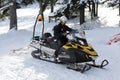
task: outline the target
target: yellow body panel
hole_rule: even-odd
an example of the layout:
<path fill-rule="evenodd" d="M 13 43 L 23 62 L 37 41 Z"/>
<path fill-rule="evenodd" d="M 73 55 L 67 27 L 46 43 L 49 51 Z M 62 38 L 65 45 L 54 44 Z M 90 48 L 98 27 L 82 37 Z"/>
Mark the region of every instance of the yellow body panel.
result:
<path fill-rule="evenodd" d="M 66 42 L 68 43 L 63 46 L 64 49 L 73 48 L 79 49 L 86 53 L 91 55 L 92 56 L 98 56 L 96 51 L 94 50 L 90 44 L 87 46 L 86 46 L 79 44 L 69 41 L 70 42 Z"/>

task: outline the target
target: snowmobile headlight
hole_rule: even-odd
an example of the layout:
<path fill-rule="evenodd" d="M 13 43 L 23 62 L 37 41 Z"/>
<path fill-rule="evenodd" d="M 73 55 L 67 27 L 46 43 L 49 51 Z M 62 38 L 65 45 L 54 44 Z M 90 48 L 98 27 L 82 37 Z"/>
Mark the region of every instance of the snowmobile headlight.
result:
<path fill-rule="evenodd" d="M 77 41 L 82 45 L 84 45 L 84 42 L 80 40 Z"/>

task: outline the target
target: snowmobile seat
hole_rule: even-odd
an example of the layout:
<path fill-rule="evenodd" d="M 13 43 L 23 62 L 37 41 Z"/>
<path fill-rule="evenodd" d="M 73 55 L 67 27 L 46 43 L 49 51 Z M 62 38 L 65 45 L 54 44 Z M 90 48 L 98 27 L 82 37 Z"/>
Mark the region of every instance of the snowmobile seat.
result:
<path fill-rule="evenodd" d="M 49 33 L 44 33 L 42 38 L 43 40 L 47 40 L 49 38 L 47 37 L 51 37 L 53 36 Z"/>
<path fill-rule="evenodd" d="M 50 33 L 44 33 L 43 38 L 42 36 L 42 41 L 43 39 L 45 44 L 46 43 L 49 47 L 53 49 L 57 49 L 59 47 L 60 43 L 61 42 L 57 41 L 57 39 L 53 37 Z"/>
<path fill-rule="evenodd" d="M 59 47 L 60 43 L 58 40 L 53 37 L 49 37 L 49 39 L 48 37 L 46 42 L 49 44 L 50 48 L 55 49 L 57 49 Z"/>

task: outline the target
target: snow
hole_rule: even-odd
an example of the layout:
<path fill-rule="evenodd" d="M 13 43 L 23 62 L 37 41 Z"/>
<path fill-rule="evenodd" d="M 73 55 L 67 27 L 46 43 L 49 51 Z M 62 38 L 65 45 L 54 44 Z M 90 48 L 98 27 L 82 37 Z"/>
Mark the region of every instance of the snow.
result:
<path fill-rule="evenodd" d="M 93 68 L 90 70 L 84 73 L 82 73 L 67 69 L 64 65 L 51 63 L 34 59 L 30 54 L 32 50 L 35 50 L 33 48 L 29 47 L 29 45 L 32 39 L 32 32 L 36 17 L 38 13 L 39 9 L 39 5 L 36 3 L 37 4 L 27 6 L 17 10 L 18 20 L 18 31 L 12 30 L 8 31 L 9 29 L 9 19 L 0 22 L 0 80 L 79 80 L 120 80 L 119 74 L 120 74 L 119 68 L 120 66 L 120 60 L 119 55 L 120 57 L 120 42 L 114 43 L 111 44 L 113 45 L 107 45 L 107 43 L 112 36 L 118 33 L 119 33 L 120 29 L 120 17 L 117 15 L 118 13 L 117 9 L 106 8 L 101 6 L 99 6 L 99 17 L 98 21 L 92 21 L 85 24 L 91 26 L 97 27 L 91 30 L 85 30 L 86 34 L 87 41 L 92 45 L 97 52 L 99 56 L 96 62 L 99 64 L 102 60 L 106 59 L 109 61 L 109 65 L 104 68 L 106 69 L 101 69 Z M 52 34 L 52 27 L 58 23 L 53 22 L 49 23 L 48 22 L 48 17 L 50 10 L 46 10 L 44 13 L 45 17 L 45 32 L 51 32 Z M 77 22 L 79 22 L 79 19 L 72 19 L 74 20 L 69 20 L 67 24 L 71 27 L 75 27 L 74 26 L 78 28 L 79 26 Z M 42 26 L 42 22 L 38 22 L 37 25 L 37 34 L 41 35 Z"/>

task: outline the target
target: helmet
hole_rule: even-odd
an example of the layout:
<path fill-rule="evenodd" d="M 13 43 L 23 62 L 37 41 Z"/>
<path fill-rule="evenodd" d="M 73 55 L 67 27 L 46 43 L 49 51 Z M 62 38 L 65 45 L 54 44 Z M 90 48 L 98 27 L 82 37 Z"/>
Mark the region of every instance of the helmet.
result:
<path fill-rule="evenodd" d="M 67 19 L 65 16 L 61 16 L 63 17 L 59 17 L 61 18 L 59 19 L 61 23 L 66 23 Z"/>
<path fill-rule="evenodd" d="M 42 21 L 43 17 L 42 19 L 42 15 L 38 15 L 38 21 Z"/>

